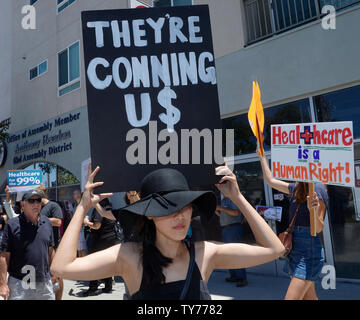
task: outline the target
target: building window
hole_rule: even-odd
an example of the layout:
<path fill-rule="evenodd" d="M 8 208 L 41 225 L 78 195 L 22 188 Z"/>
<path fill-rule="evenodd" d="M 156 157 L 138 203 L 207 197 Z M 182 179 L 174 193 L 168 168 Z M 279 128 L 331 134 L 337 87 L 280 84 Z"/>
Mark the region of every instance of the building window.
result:
<path fill-rule="evenodd" d="M 32 5 L 36 3 L 38 1 L 36 0 L 30 0 L 30 5 Z"/>
<path fill-rule="evenodd" d="M 47 60 L 45 60 L 40 64 L 31 69 L 30 68 L 29 75 L 29 79 L 31 80 L 47 72 L 48 65 Z"/>
<path fill-rule="evenodd" d="M 192 5 L 192 0 L 153 0 L 153 7 L 162 7 L 179 6 L 185 6 Z"/>
<path fill-rule="evenodd" d="M 313 0 L 309 1 L 301 0 L 296 1 L 296 5 L 293 1 L 273 0 L 274 8 L 275 22 L 276 30 L 282 30 L 287 29 L 295 25 L 298 25 L 306 21 L 311 20 L 317 17 L 319 12 L 317 9 L 317 0 Z"/>
<path fill-rule="evenodd" d="M 353 132 L 355 140 L 360 138 L 360 136 L 360 86 L 353 87 L 332 92 L 314 97 L 314 102 L 316 110 L 317 121 L 321 122 L 342 121 L 353 121 Z"/>
<path fill-rule="evenodd" d="M 59 97 L 74 90 L 80 88 L 80 52 L 79 48 L 81 43 L 78 41 L 59 53 L 58 54 L 58 83 Z"/>
<path fill-rule="evenodd" d="M 57 0 L 57 13 L 59 13 L 69 6 L 77 0 Z"/>
<path fill-rule="evenodd" d="M 280 105 L 267 108 L 264 108 L 265 123 L 264 130 L 264 141 L 263 146 L 266 151 L 270 150 L 271 144 L 271 134 L 270 129 L 272 124 L 279 124 L 302 123 L 311 122 L 310 104 L 308 99 L 304 99 Z M 252 153 L 256 152 L 257 141 L 251 129 L 248 119 L 248 114 L 246 113 L 236 116 L 227 118 L 222 120 L 223 129 L 234 129 L 235 136 L 234 139 L 234 154 L 236 155 Z M 223 148 L 226 146 L 225 141 L 223 141 Z M 225 154 L 225 150 L 223 150 L 223 154 Z"/>
<path fill-rule="evenodd" d="M 266 36 L 273 32 L 272 19 L 270 15 L 270 8 L 268 0 L 251 0 L 245 1 L 245 11 L 247 27 L 247 33 L 248 33 L 247 37 L 248 43 L 253 41 L 257 39 L 261 39 Z"/>
<path fill-rule="evenodd" d="M 271 36 L 288 30 L 317 19 L 321 19 L 322 15 L 321 10 L 324 5 L 333 5 L 338 11 L 355 5 L 360 5 L 360 0 L 347 0 L 340 1 L 336 0 L 244 0 L 244 4 L 247 27 L 247 44 L 262 40 Z"/>
<path fill-rule="evenodd" d="M 321 8 L 326 5 L 330 5 L 335 7 L 337 9 L 343 9 L 351 6 L 355 6 L 359 1 L 360 0 L 320 0 L 320 6 Z"/>
<path fill-rule="evenodd" d="M 360 249 L 360 238 L 356 235 L 360 235 L 360 207 L 358 203 L 359 195 L 359 188 L 352 188 L 329 185 L 327 185 L 329 200 L 329 218 L 333 249 L 335 267 L 337 276 L 345 278 L 360 278 L 360 256 L 357 254 Z M 359 140 L 360 136 L 360 85 L 316 96 L 313 98 L 316 112 L 317 121 L 321 122 L 344 121 L 352 121 L 354 138 Z M 360 158 L 360 149 L 358 143 L 354 143 L 354 149 L 355 165 Z"/>

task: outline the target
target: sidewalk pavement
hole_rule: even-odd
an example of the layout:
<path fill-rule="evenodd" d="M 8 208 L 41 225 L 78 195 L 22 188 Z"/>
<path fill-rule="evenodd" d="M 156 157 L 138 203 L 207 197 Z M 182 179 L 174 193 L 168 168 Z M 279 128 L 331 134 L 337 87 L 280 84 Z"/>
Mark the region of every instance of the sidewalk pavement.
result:
<path fill-rule="evenodd" d="M 289 284 L 289 278 L 283 275 L 275 276 L 258 273 L 260 272 L 255 269 L 251 268 L 247 270 L 248 285 L 244 287 L 236 287 L 236 283 L 229 283 L 224 280 L 230 274 L 225 270 L 218 270 L 214 271 L 208 283 L 209 290 L 213 300 L 283 300 Z M 115 283 L 113 292 L 109 294 L 105 293 L 100 293 L 95 296 L 83 297 L 82 293 L 88 289 L 87 282 L 83 281 L 78 281 L 64 280 L 63 300 L 122 300 L 125 289 L 124 284 L 120 277 L 115 277 Z M 316 282 L 316 290 L 320 300 L 360 300 L 360 283 L 354 283 L 339 281 L 336 284 L 336 289 L 332 289 L 324 290 L 321 285 L 321 281 Z M 105 284 L 100 284 L 99 289 L 103 288 Z"/>

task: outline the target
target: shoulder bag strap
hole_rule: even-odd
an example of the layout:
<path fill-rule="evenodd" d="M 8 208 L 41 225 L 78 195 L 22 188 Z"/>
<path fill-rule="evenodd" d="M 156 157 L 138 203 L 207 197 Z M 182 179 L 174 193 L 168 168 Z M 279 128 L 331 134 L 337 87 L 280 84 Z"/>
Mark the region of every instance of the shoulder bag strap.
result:
<path fill-rule="evenodd" d="M 288 233 L 291 233 L 295 223 L 296 218 L 300 204 L 298 204 L 297 207 L 296 211 L 292 220 L 290 224 L 288 229 Z"/>
<path fill-rule="evenodd" d="M 189 267 L 187 272 L 187 276 L 185 282 L 182 292 L 180 296 L 180 300 L 184 300 L 189 288 L 191 280 L 195 262 L 195 251 L 193 242 L 190 242 L 190 248 L 187 246 L 189 250 L 190 256 L 190 260 Z"/>

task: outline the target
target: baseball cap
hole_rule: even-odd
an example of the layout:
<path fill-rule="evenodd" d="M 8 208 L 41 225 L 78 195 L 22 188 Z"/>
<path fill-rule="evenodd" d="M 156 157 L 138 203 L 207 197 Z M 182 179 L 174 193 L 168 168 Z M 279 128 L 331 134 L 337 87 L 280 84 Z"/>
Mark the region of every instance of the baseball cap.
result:
<path fill-rule="evenodd" d="M 32 197 L 33 196 L 40 196 L 38 197 L 43 198 L 44 196 L 43 192 L 39 190 L 30 190 L 32 191 L 25 192 L 22 197 L 22 201 L 24 201 Z"/>

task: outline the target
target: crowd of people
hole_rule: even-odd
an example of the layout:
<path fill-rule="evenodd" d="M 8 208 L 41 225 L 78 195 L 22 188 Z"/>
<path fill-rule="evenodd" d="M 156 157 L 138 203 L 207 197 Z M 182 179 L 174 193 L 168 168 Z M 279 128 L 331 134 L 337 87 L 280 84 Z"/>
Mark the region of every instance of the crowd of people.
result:
<path fill-rule="evenodd" d="M 269 262 L 282 256 L 286 251 L 280 239 L 240 192 L 236 177 L 226 165 L 216 168 L 216 174 L 222 177 L 215 186 L 221 193 L 221 204 L 212 191 L 194 191 L 190 189 L 184 175 L 175 169 L 161 169 L 153 171 L 144 178 L 138 191 L 128 191 L 125 195 L 126 207 L 114 210 L 109 199 L 112 193 L 96 194 L 96 189 L 102 182 L 93 183 L 99 168 L 92 171 L 90 166 L 84 192 L 73 191 L 74 211 L 70 213 L 62 203 L 49 200 L 45 186 L 24 192 L 17 203 L 12 203 L 10 191 L 6 186 L 6 198 L 3 202 L 0 210 L 0 298 L 15 300 L 61 300 L 64 286 L 63 279 L 89 282 L 89 288 L 82 294 L 86 296 L 113 292 L 114 276 L 122 277 L 126 291 L 123 299 L 190 299 L 195 300 L 210 299 L 207 283 L 214 269 L 229 269 L 230 275 L 225 281 L 235 282 L 239 288 L 247 285 L 246 268 Z M 324 252 L 320 239 L 327 202 L 326 188 L 319 184 L 315 184 L 315 193 L 309 197 L 307 183 L 289 183 L 274 179 L 264 157 L 260 157 L 264 179 L 271 187 L 289 195 L 291 204 L 289 222 L 295 217 L 293 249 L 287 257 L 286 271 L 291 279 L 285 299 L 317 299 L 314 283 L 318 279 L 324 260 Z M 200 219 L 210 219 L 216 213 L 219 217 L 223 242 L 206 241 L 196 232 Z M 243 226 L 245 220 L 253 233 L 256 243 L 251 245 L 242 242 Z M 317 237 L 310 236 L 310 216 L 309 211 L 312 207 L 316 209 L 317 223 Z M 99 290 L 102 281 L 105 286 Z"/>

